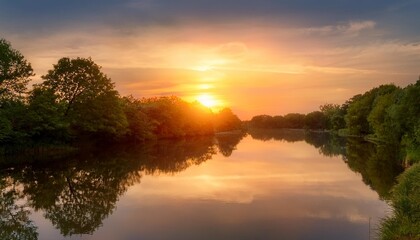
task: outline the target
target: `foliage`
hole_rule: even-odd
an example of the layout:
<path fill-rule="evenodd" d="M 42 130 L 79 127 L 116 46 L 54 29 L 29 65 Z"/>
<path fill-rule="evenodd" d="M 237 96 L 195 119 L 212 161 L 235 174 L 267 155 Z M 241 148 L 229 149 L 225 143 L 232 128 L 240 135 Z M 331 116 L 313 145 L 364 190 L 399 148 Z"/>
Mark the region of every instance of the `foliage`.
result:
<path fill-rule="evenodd" d="M 374 132 L 373 127 L 369 122 L 369 115 L 374 107 L 375 105 L 379 105 L 380 99 L 378 99 L 382 96 L 391 94 L 398 89 L 396 86 L 391 84 L 392 85 L 382 85 L 367 92 L 362 95 L 357 95 L 350 99 L 348 106 L 347 113 L 345 117 L 346 125 L 352 135 L 364 135 L 369 134 Z M 387 97 L 382 97 L 383 102 Z M 379 106 L 376 111 L 381 111 Z M 375 117 L 371 117 L 372 121 L 376 118 Z"/>
<path fill-rule="evenodd" d="M 326 129 L 332 129 L 336 131 L 345 128 L 345 122 L 344 117 L 346 113 L 346 106 L 345 105 L 341 106 L 337 104 L 325 104 L 320 106 L 320 110 L 324 115 L 326 119 Z"/>
<path fill-rule="evenodd" d="M 49 70 L 47 75 L 42 76 L 44 82 L 40 85 L 42 90 L 51 91 L 55 94 L 57 102 L 64 107 L 64 111 L 61 113 L 63 118 L 69 125 L 76 134 L 85 133 L 95 134 L 122 135 L 125 131 L 127 124 L 126 120 L 119 98 L 118 92 L 114 90 L 114 85 L 111 81 L 105 74 L 101 72 L 100 67 L 90 59 L 80 58 L 72 59 L 66 58 L 62 58 L 54 65 L 52 70 Z"/>
<path fill-rule="evenodd" d="M 177 97 L 171 96 L 172 97 L 148 98 L 143 98 L 139 103 L 139 111 L 141 111 L 146 115 L 149 120 L 153 134 L 159 138 L 169 138 L 211 134 L 214 132 L 212 119 L 213 115 L 209 109 L 197 103 L 188 103 Z"/>
<path fill-rule="evenodd" d="M 63 104 L 58 103 L 57 97 L 52 90 L 48 89 L 43 89 L 39 86 L 35 86 L 28 96 L 28 103 L 29 103 L 27 116 L 30 121 L 28 122 L 30 130 L 30 136 L 37 141 L 46 141 L 56 139 L 56 138 L 65 139 L 67 135 L 68 123 L 61 117 L 64 111 L 65 107 Z"/>
<path fill-rule="evenodd" d="M 420 164 L 416 164 L 404 172 L 398 179 L 398 184 L 392 189 L 392 198 L 391 205 L 394 207 L 393 216 L 386 218 L 382 223 L 380 229 L 381 239 L 385 240 L 398 239 L 420 239 Z"/>
<path fill-rule="evenodd" d="M 294 113 L 290 113 L 283 116 L 276 116 L 262 115 L 254 116 L 249 123 L 251 127 L 260 128 L 296 128 L 296 129 L 305 127 L 305 116 L 304 114 Z"/>
<path fill-rule="evenodd" d="M 23 99 L 26 88 L 31 76 L 33 76 L 33 70 L 31 66 L 20 52 L 12 48 L 10 43 L 4 39 L 0 39 L 0 142 L 7 142 L 27 136 L 24 116 L 26 112 Z"/>
<path fill-rule="evenodd" d="M 155 122 L 153 122 L 145 112 L 144 106 L 141 101 L 131 96 L 121 98 L 124 111 L 128 124 L 128 129 L 125 136 L 128 139 L 135 142 L 140 141 L 144 141 L 149 139 L 153 139 L 156 135 L 153 135 L 153 129 L 155 126 Z"/>
<path fill-rule="evenodd" d="M 4 39 L 0 39 L 0 108 L 2 105 L 2 101 L 9 99 L 15 99 L 21 97 L 24 92 L 25 92 L 27 83 L 29 82 L 31 76 L 33 76 L 33 70 L 31 66 L 20 52 L 12 48 L 10 43 Z"/>
<path fill-rule="evenodd" d="M 0 142 L 20 142 L 25 141 L 29 137 L 30 133 L 30 126 L 28 125 L 30 121 L 27 114 L 27 107 L 23 101 L 16 99 L 12 99 L 3 101 L 3 105 L 0 109 L 0 122 L 4 123 L 0 127 Z"/>
<path fill-rule="evenodd" d="M 214 126 L 216 131 L 219 132 L 227 131 L 232 130 L 236 130 L 241 129 L 242 122 L 241 121 L 232 111 L 232 110 L 228 108 L 223 108 L 220 112 L 216 114 Z"/>
<path fill-rule="evenodd" d="M 311 129 L 326 129 L 327 121 L 327 119 L 324 113 L 319 111 L 314 111 L 305 115 L 304 121 L 305 123 L 305 127 Z"/>

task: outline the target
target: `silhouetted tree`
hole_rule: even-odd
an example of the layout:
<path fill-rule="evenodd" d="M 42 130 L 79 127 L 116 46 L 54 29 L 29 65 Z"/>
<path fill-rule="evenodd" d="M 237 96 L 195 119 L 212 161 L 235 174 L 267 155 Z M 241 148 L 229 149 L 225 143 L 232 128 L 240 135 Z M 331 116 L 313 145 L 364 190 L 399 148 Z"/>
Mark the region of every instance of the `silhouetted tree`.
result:
<path fill-rule="evenodd" d="M 25 93 L 30 77 L 34 75 L 31 65 L 20 52 L 12 48 L 10 43 L 4 39 L 0 39 L 0 142 L 14 141 L 28 135 L 22 128 L 24 127 L 24 117 L 26 112 L 23 100 L 23 94 Z"/>
<path fill-rule="evenodd" d="M 227 108 L 225 108 L 216 114 L 215 119 L 215 129 L 218 133 L 219 132 L 234 130 L 241 129 L 241 124 L 242 126 L 241 120 L 233 113 L 231 109 Z"/>
<path fill-rule="evenodd" d="M 10 43 L 4 39 L 0 39 L 0 108 L 4 99 L 14 99 L 20 96 L 25 92 L 27 84 L 29 81 L 31 76 L 33 76 L 33 70 L 30 63 L 28 62 L 20 52 L 12 48 Z"/>

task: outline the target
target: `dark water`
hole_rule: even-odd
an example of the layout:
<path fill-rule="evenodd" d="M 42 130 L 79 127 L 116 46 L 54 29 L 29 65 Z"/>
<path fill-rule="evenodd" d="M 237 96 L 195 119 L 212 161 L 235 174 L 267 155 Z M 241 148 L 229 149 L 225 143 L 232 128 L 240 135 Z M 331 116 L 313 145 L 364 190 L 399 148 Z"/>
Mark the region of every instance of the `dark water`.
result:
<path fill-rule="evenodd" d="M 378 220 L 390 212 L 385 200 L 396 176 L 402 170 L 394 163 L 399 151 L 391 147 L 382 147 L 354 139 L 343 139 L 322 134 L 306 134 L 300 131 L 278 131 L 256 130 L 247 135 L 225 135 L 174 141 L 165 141 L 144 146 L 122 146 L 93 148 L 52 161 L 37 160 L 31 165 L 5 169 L 0 172 L 1 197 L 0 202 L 0 239 L 218 239 L 370 239 L 374 239 Z"/>

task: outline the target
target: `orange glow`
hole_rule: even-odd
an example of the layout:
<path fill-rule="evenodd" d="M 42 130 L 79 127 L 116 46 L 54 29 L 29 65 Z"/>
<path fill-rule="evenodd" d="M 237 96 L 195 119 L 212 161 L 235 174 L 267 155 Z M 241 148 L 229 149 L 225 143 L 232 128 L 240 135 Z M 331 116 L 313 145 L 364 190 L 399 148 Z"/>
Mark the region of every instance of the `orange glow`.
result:
<path fill-rule="evenodd" d="M 400 71 L 400 66 L 410 66 L 411 53 L 420 53 L 420 45 L 400 44 L 394 41 L 375 44 L 348 46 L 340 42 L 352 42 L 361 30 L 367 36 L 376 36 L 375 29 L 380 26 L 371 21 L 352 22 L 306 28 L 274 25 L 260 26 L 252 26 L 237 29 L 221 28 L 216 31 L 209 26 L 186 26 L 175 29 L 167 28 L 152 28 L 126 37 L 114 36 L 112 32 L 100 31 L 93 38 L 90 33 L 77 30 L 64 32 L 39 39 L 29 45 L 16 39 L 9 39 L 31 59 L 38 75 L 34 77 L 35 83 L 43 81 L 38 77 L 46 72 L 61 56 L 91 56 L 103 69 L 106 74 L 116 83 L 116 88 L 122 96 L 131 95 L 138 98 L 168 95 L 176 95 L 189 102 L 198 101 L 214 110 L 216 106 L 227 106 L 244 121 L 261 114 L 280 115 L 292 112 L 305 113 L 317 110 L 320 105 L 327 103 L 341 104 L 354 95 L 379 85 L 392 82 L 402 87 L 419 74 L 416 69 Z M 71 46 L 78 43 L 77 48 L 59 49 L 63 46 Z M 397 59 L 393 65 L 389 59 Z M 246 36 L 239 41 L 238 36 Z M 33 46 L 46 46 L 44 49 Z"/>
<path fill-rule="evenodd" d="M 197 99 L 200 103 L 209 108 L 212 108 L 217 106 L 219 101 L 213 96 L 209 94 L 202 94 L 198 96 Z"/>
<path fill-rule="evenodd" d="M 204 66 L 198 66 L 193 68 L 193 70 L 199 71 L 201 72 L 205 72 L 213 69 L 211 68 L 213 67 L 206 65 L 202 65 Z"/>

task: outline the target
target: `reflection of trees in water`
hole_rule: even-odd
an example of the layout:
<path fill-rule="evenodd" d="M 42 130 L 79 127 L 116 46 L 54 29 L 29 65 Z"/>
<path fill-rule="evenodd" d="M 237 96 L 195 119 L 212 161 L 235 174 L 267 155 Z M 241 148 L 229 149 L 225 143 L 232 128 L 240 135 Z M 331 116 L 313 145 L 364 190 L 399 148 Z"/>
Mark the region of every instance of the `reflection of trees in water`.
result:
<path fill-rule="evenodd" d="M 216 150 L 213 137 L 194 137 L 196 138 L 173 140 L 159 141 L 153 144 L 149 144 L 143 147 L 139 152 L 142 156 L 142 164 L 141 169 L 147 174 L 155 174 L 164 173 L 166 174 L 179 172 L 184 170 L 193 165 L 197 165 L 207 160 L 211 159 L 216 152 Z"/>
<path fill-rule="evenodd" d="M 399 146 L 391 145 L 377 145 L 358 138 L 344 138 L 326 133 L 315 133 L 296 130 L 287 130 L 251 129 L 250 134 L 254 139 L 266 141 L 271 139 L 285 141 L 289 142 L 304 141 L 318 149 L 320 153 L 326 156 L 341 156 L 351 170 L 360 173 L 365 184 L 369 186 L 378 193 L 381 198 L 387 198 L 391 188 L 395 183 L 395 179 L 403 170 L 401 163 L 401 151 Z"/>
<path fill-rule="evenodd" d="M 345 156 L 346 154 L 346 149 L 345 147 L 346 143 L 346 139 L 338 136 L 329 134 L 330 133 L 313 133 L 309 132 L 305 134 L 305 140 L 308 144 L 312 145 L 316 148 L 320 150 L 318 151 L 325 156 L 331 157 L 336 156 Z"/>
<path fill-rule="evenodd" d="M 221 154 L 226 157 L 229 157 L 236 148 L 236 147 L 241 140 L 246 136 L 246 133 L 245 133 L 241 131 L 240 132 L 221 134 L 217 134 L 216 137 L 218 149 Z"/>
<path fill-rule="evenodd" d="M 24 194 L 28 196 L 29 203 L 35 210 L 44 210 L 44 216 L 48 219 L 65 235 L 93 233 L 101 224 L 103 220 L 111 213 L 114 208 L 119 196 L 125 192 L 129 186 L 136 182 L 140 181 L 140 175 L 138 171 L 140 163 L 131 159 L 127 159 L 116 156 L 110 157 L 105 157 L 105 155 L 77 155 L 77 159 L 68 160 L 47 166 L 34 166 L 30 169 L 22 171 L 19 180 L 23 184 L 24 190 Z"/>
<path fill-rule="evenodd" d="M 14 182 L 12 178 L 6 177 L 0 179 L 0 189 L 1 187 L 0 196 L 0 239 L 21 240 L 30 240 L 37 239 L 38 234 L 37 232 L 37 228 L 31 220 L 29 220 L 29 216 L 30 212 L 28 206 L 24 201 L 24 196 L 20 190 L 19 186 Z"/>
<path fill-rule="evenodd" d="M 347 154 L 345 160 L 351 170 L 358 172 L 362 175 L 364 183 L 370 186 L 373 190 L 377 191 L 381 198 L 388 198 L 391 187 L 396 183 L 396 178 L 403 170 L 401 163 L 401 150 L 399 146 L 391 145 L 377 145 L 357 139 L 348 139 L 346 149 Z"/>
<path fill-rule="evenodd" d="M 16 238 L 20 239 L 37 239 L 36 228 L 28 217 L 29 213 L 28 206 L 44 212 L 44 217 L 50 220 L 56 228 L 58 228 L 65 237 L 76 234 L 91 234 L 100 226 L 105 218 L 112 213 L 119 198 L 132 185 L 141 181 L 142 174 L 176 173 L 184 170 L 192 165 L 197 165 L 211 158 L 216 152 L 216 140 L 212 137 L 199 137 L 191 139 L 161 141 L 139 146 L 118 146 L 94 147 L 52 162 L 38 161 L 30 166 L 3 171 L 0 176 L 2 192 L 1 204 L 1 229 L 6 229 L 0 234 L 0 239 L 13 239 L 11 235 L 32 236 L 34 238 Z M 10 191 L 9 180 L 21 188 L 20 192 Z M 28 199 L 24 209 L 17 205 L 17 201 L 26 198 Z M 10 210 L 14 213 L 14 219 L 8 219 Z M 7 228 L 10 236 L 2 238 Z"/>
<path fill-rule="evenodd" d="M 254 140 L 255 139 L 265 141 L 274 140 L 290 142 L 304 141 L 305 139 L 305 132 L 304 130 L 296 129 L 297 130 L 289 129 L 252 129 L 252 128 L 248 130 L 248 132 Z"/>

